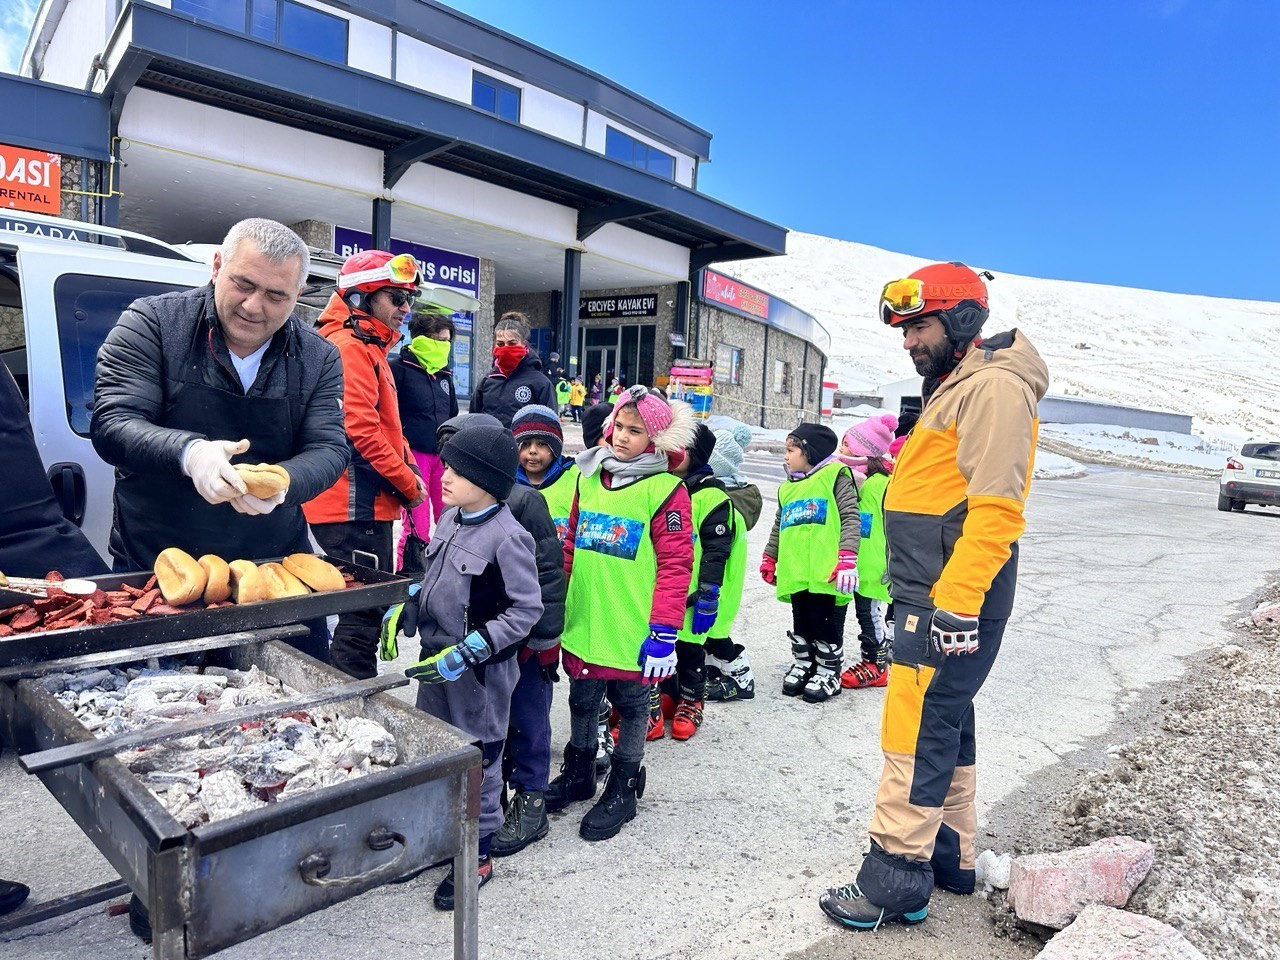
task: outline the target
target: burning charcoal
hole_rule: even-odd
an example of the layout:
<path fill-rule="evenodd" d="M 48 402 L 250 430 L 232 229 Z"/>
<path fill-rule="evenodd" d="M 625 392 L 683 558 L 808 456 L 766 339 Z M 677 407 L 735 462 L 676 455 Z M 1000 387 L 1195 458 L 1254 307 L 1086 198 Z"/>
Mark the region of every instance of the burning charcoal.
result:
<path fill-rule="evenodd" d="M 201 698 L 220 699 L 226 684 L 226 677 L 192 674 L 177 674 L 167 671 L 145 671 L 129 683 L 126 698 L 144 693 L 148 693 L 162 701 L 197 700 Z"/>
<path fill-rule="evenodd" d="M 98 687 L 108 688 L 112 681 L 111 670 L 100 670 L 78 673 L 67 678 L 64 689 L 77 692 L 87 691 L 91 688 Z M 110 688 L 114 689 L 113 684 Z"/>
<path fill-rule="evenodd" d="M 265 806 L 265 802 L 251 795 L 246 789 L 239 774 L 231 770 L 221 770 L 204 777 L 201 782 L 200 798 L 210 820 L 221 820 Z"/>
<path fill-rule="evenodd" d="M 386 764 L 394 763 L 398 756 L 398 749 L 393 736 L 386 729 L 376 722 L 360 717 L 355 717 L 339 724 L 340 734 L 352 742 L 354 752 L 368 758 L 374 762 Z"/>

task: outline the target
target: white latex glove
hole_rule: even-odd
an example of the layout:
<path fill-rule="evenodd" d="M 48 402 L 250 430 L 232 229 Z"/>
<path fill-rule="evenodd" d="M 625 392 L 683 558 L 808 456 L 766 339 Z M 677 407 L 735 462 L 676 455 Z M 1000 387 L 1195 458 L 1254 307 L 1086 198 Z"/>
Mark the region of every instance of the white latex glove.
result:
<path fill-rule="evenodd" d="M 183 474 L 191 478 L 198 493 L 210 504 L 222 503 L 247 495 L 247 488 L 230 462 L 230 457 L 246 452 L 250 446 L 249 441 L 202 440 L 194 440 L 188 445 L 182 465 Z"/>
<path fill-rule="evenodd" d="M 237 512 L 248 515 L 267 515 L 284 502 L 287 493 L 286 489 L 266 499 L 259 498 L 247 493 L 242 496 L 229 501 L 231 505 Z"/>

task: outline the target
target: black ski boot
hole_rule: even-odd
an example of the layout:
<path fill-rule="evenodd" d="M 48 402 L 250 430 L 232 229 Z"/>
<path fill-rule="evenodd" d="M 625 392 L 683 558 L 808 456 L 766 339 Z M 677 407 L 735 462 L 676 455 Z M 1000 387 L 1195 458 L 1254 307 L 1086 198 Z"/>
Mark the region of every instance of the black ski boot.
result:
<path fill-rule="evenodd" d="M 786 635 L 790 638 L 793 663 L 784 677 L 782 691 L 785 696 L 793 697 L 800 695 L 816 671 L 813 650 L 806 639 L 788 631 Z"/>
<path fill-rule="evenodd" d="M 589 748 L 577 748 L 570 743 L 565 746 L 564 762 L 561 767 L 561 774 L 550 783 L 546 796 L 546 812 L 558 812 L 572 803 L 590 799 L 595 796 L 596 786 L 594 767 L 596 744 Z"/>
<path fill-rule="evenodd" d="M 583 818 L 580 825 L 580 836 L 586 841 L 599 841 L 611 838 L 621 830 L 622 826 L 636 816 L 638 799 L 643 796 L 646 770 L 639 762 L 620 762 L 615 755 L 612 762 L 612 769 L 601 798 Z"/>

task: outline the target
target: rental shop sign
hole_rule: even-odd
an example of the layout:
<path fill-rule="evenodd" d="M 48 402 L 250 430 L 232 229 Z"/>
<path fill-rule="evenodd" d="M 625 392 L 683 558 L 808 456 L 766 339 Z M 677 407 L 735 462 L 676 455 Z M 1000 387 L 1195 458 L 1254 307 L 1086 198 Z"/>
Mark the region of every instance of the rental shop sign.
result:
<path fill-rule="evenodd" d="M 0 144 L 0 208 L 18 209 L 55 215 L 61 214 L 61 169 L 62 159 L 60 155 L 36 151 Z"/>
<path fill-rule="evenodd" d="M 468 293 L 474 297 L 479 298 L 479 258 L 407 241 L 391 238 L 388 250 L 394 254 L 406 253 L 414 256 L 423 270 L 425 284 L 448 287 Z M 369 233 L 342 227 L 334 227 L 334 247 L 336 253 L 344 258 L 373 247 L 372 237 Z"/>

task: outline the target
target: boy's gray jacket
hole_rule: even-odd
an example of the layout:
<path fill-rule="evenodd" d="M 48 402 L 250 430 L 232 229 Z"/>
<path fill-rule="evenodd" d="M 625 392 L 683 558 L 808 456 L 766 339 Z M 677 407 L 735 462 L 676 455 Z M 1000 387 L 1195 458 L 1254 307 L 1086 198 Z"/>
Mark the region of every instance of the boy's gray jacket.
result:
<path fill-rule="evenodd" d="M 527 638 L 543 611 L 533 540 L 504 503 L 496 514 L 478 523 L 461 522 L 457 508 L 449 509 L 440 520 L 425 551 L 425 572 L 420 599 L 419 631 L 423 659 L 457 643 L 473 630 L 484 636 L 496 655 Z M 511 658 L 499 662 L 482 664 L 451 683 L 422 686 L 423 696 L 441 703 L 424 707 L 488 744 L 506 738 L 509 699 L 519 674 L 518 660 Z"/>

